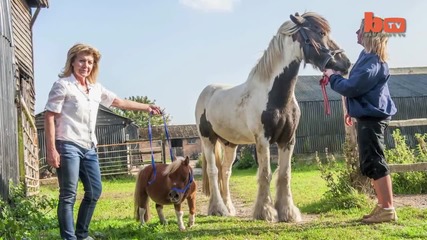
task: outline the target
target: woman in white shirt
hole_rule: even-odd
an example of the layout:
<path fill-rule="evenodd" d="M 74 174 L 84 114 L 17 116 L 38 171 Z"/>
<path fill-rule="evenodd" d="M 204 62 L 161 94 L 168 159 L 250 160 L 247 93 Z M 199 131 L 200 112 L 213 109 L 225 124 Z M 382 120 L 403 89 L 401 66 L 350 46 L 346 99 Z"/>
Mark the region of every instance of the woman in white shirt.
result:
<path fill-rule="evenodd" d="M 137 110 L 149 112 L 156 114 L 161 114 L 160 108 L 154 105 L 150 105 L 119 98 L 113 93 L 104 88 L 101 84 L 97 83 L 98 66 L 101 55 L 97 49 L 84 44 L 76 44 L 68 51 L 66 64 L 57 81 L 52 86 L 46 106 L 45 125 L 47 160 L 48 164 L 57 169 L 59 188 L 59 203 L 57 211 L 61 237 L 63 239 L 93 239 L 87 235 L 89 226 L 98 199 L 102 190 L 101 177 L 97 153 L 95 148 L 97 144 L 95 133 L 95 127 L 99 104 L 108 107 L 112 106 L 128 110 Z M 78 179 L 80 178 L 83 184 L 85 193 L 79 209 L 75 231 L 74 229 L 73 208 L 76 198 Z"/>

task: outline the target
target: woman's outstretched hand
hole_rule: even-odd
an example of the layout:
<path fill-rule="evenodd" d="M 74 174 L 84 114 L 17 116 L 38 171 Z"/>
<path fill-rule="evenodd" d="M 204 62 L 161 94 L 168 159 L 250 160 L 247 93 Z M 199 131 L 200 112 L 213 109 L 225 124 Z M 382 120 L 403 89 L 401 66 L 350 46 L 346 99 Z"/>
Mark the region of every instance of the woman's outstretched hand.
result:
<path fill-rule="evenodd" d="M 158 115 L 163 113 L 162 112 L 160 108 L 161 107 L 159 107 L 155 105 L 149 105 L 148 112 L 149 112 L 154 115 Z"/>

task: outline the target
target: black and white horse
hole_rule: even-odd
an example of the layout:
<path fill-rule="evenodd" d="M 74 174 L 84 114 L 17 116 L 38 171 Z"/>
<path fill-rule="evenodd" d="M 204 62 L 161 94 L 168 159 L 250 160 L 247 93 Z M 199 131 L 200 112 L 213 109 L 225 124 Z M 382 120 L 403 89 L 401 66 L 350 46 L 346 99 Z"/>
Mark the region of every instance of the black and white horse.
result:
<path fill-rule="evenodd" d="M 229 181 L 232 169 L 232 163 L 235 158 L 237 145 L 242 144 L 256 144 L 258 164 L 258 192 L 253 215 L 254 219 L 260 219 L 268 221 L 301 221 L 300 211 L 294 204 L 291 191 L 291 159 L 295 142 L 295 132 L 299 123 L 300 111 L 294 92 L 299 68 L 302 61 L 310 64 L 320 70 L 330 68 L 346 73 L 350 66 L 350 61 L 330 36 L 330 27 L 326 19 L 316 13 L 309 12 L 302 15 L 295 14 L 290 16 L 291 21 L 283 23 L 256 65 L 251 71 L 246 82 L 234 87 L 221 85 L 209 85 L 201 93 L 197 101 L 195 114 L 197 126 L 202 143 L 203 159 L 203 191 L 210 196 L 208 215 L 235 215 L 235 211 L 229 191 Z M 269 147 L 273 143 L 278 143 L 278 176 L 276 186 L 276 197 L 274 203 L 271 197 L 270 184 L 272 178 Z"/>

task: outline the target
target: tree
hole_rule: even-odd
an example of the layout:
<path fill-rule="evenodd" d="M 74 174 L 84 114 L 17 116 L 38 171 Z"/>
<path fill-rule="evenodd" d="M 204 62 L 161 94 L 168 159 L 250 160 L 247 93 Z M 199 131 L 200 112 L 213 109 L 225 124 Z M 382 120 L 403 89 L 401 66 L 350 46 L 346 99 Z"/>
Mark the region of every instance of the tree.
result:
<path fill-rule="evenodd" d="M 148 127 L 148 123 L 149 113 L 141 111 L 125 110 L 114 108 L 113 111 L 117 114 L 119 115 L 133 120 L 139 127 L 144 128 Z M 128 98 L 124 98 L 126 99 L 146 104 L 155 104 L 155 100 L 152 101 L 145 96 L 132 96 Z M 153 115 L 151 119 L 151 125 L 162 125 L 163 123 L 163 117 L 160 115 Z M 169 114 L 165 114 L 164 116 L 167 124 L 169 124 L 171 118 Z"/>

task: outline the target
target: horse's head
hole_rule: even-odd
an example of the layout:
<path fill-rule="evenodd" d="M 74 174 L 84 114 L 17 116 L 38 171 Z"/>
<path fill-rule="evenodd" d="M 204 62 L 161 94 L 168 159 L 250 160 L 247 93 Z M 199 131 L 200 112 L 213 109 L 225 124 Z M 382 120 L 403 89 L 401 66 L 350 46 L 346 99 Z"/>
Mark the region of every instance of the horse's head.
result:
<path fill-rule="evenodd" d="M 299 16 L 298 12 L 294 15 L 290 15 L 291 20 L 297 26 L 297 30 L 293 35 L 293 39 L 298 41 L 302 49 L 304 61 L 311 64 L 315 67 L 322 71 L 326 68 L 330 68 L 343 73 L 346 74 L 351 65 L 350 61 L 337 44 L 337 43 L 332 40 L 330 36 L 330 26 L 326 19 L 315 13 L 309 12 Z"/>
<path fill-rule="evenodd" d="M 168 178 L 168 184 L 170 184 L 170 190 L 168 195 L 169 199 L 172 203 L 179 203 L 182 201 L 185 194 L 190 188 L 193 181 L 193 172 L 191 167 L 189 164 L 189 160 L 188 155 L 186 158 L 182 157 L 177 157 L 175 161 L 168 165 L 163 174 Z"/>

